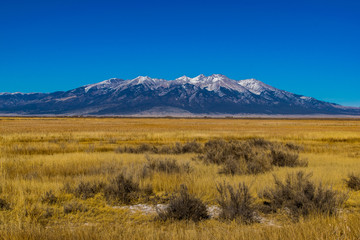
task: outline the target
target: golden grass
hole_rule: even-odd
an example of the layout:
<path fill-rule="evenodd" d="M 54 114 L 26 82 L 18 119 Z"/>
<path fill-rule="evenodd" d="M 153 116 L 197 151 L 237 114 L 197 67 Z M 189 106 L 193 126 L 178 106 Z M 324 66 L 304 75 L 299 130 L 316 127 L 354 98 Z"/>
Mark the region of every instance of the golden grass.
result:
<path fill-rule="evenodd" d="M 83 118 L 0 118 L 0 197 L 11 203 L 11 210 L 0 211 L 0 239 L 248 239 L 360 239 L 360 193 L 347 189 L 343 180 L 351 173 L 360 173 L 360 121 L 339 119 L 294 120 L 284 119 L 191 119 Z M 127 210 L 114 207 L 108 204 L 102 194 L 98 194 L 93 198 L 83 200 L 63 191 L 64 183 L 75 185 L 81 181 L 108 181 L 124 169 L 143 186 L 151 184 L 157 196 L 164 196 L 179 188 L 179 185 L 185 183 L 191 192 L 210 205 L 216 204 L 217 193 L 215 185 L 225 180 L 233 185 L 243 181 L 249 184 L 253 195 L 273 186 L 273 173 L 283 179 L 287 173 L 302 170 L 313 173 L 313 180 L 331 186 L 336 190 L 349 192 L 349 197 L 340 216 L 336 217 L 313 216 L 295 223 L 282 216 L 266 216 L 273 224 L 263 223 L 246 226 L 236 222 L 224 222 L 214 219 L 201 222 L 197 224 L 189 222 L 160 222 L 153 220 L 153 216 L 131 213 Z M 277 168 L 265 174 L 229 176 L 218 174 L 219 167 L 214 165 L 205 165 L 199 161 L 192 161 L 196 154 L 165 155 L 175 159 L 180 163 L 190 162 L 192 170 L 189 174 L 169 174 L 157 172 L 150 177 L 141 178 L 141 171 L 146 160 L 144 154 L 115 153 L 115 149 L 122 145 L 137 145 L 143 143 L 159 145 L 196 140 L 202 142 L 215 138 L 234 139 L 246 139 L 252 137 L 262 137 L 268 140 L 282 142 L 292 142 L 305 147 L 300 157 L 308 159 L 310 165 L 306 168 Z M 73 201 L 83 204 L 88 210 L 84 212 L 65 214 L 63 209 L 64 205 Z M 41 197 L 51 189 L 60 201 L 52 205 L 42 202 Z M 45 214 L 52 211 L 52 216 Z"/>

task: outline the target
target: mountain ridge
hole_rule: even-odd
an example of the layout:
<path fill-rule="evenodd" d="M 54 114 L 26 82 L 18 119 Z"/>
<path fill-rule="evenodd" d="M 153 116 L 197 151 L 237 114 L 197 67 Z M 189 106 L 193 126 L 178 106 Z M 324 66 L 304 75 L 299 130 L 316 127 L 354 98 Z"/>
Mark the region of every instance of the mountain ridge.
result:
<path fill-rule="evenodd" d="M 126 80 L 118 78 L 112 78 L 98 83 L 85 85 L 68 91 L 61 91 L 49 93 L 0 93 L 0 114 L 39 115 L 39 114 L 70 115 L 86 114 L 91 115 L 131 115 L 149 112 L 156 116 L 156 109 L 162 109 L 160 115 L 166 114 L 166 109 L 170 109 L 169 114 L 183 113 L 196 114 L 208 114 L 212 115 L 227 114 L 233 115 L 240 114 L 282 114 L 287 115 L 318 114 L 341 115 L 360 115 L 360 108 L 342 106 L 338 104 L 321 101 L 314 98 L 293 93 L 278 89 L 255 79 L 234 80 L 220 74 L 215 74 L 208 76 L 202 74 L 193 78 L 183 76 L 173 80 L 167 80 L 142 76 L 132 79 Z"/>

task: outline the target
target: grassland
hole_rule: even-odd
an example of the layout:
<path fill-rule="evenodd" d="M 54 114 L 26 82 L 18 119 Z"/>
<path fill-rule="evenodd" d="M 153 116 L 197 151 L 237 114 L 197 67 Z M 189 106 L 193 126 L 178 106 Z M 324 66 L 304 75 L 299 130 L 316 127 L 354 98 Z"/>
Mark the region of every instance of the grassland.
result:
<path fill-rule="evenodd" d="M 0 239 L 257 239 L 360 239 L 360 191 L 354 191 L 347 188 L 344 180 L 351 173 L 360 174 L 360 121 L 348 119 L 304 119 L 300 120 L 278 119 L 181 119 L 93 118 L 0 118 L 0 198 L 6 201 L 9 205 L 8 209 L 0 210 Z M 324 216 L 315 214 L 297 221 L 290 220 L 285 214 L 279 213 L 266 215 L 267 222 L 245 225 L 240 222 L 211 219 L 196 223 L 187 221 L 157 221 L 154 216 L 131 211 L 120 204 L 109 203 L 103 193 L 97 193 L 93 196 L 85 199 L 65 190 L 66 185 L 76 187 L 81 182 L 102 182 L 107 183 L 118 174 L 124 172 L 138 182 L 140 187 L 152 186 L 154 193 L 150 199 L 140 198 L 131 204 L 143 203 L 151 204 L 155 201 L 163 201 L 182 184 L 186 184 L 190 192 L 209 205 L 216 205 L 218 196 L 216 184 L 226 181 L 232 184 L 244 182 L 250 185 L 252 194 L 255 198 L 258 193 L 274 186 L 273 175 L 283 178 L 289 173 L 300 170 L 313 173 L 312 179 L 316 182 L 346 193 L 350 196 L 337 216 Z M 172 146 L 176 143 L 196 141 L 202 144 L 211 139 L 244 140 L 254 137 L 280 143 L 293 143 L 303 147 L 299 157 L 308 160 L 308 167 L 275 167 L 272 171 L 255 175 L 229 175 L 219 174 L 219 166 L 195 160 L 197 153 L 171 154 L 156 154 L 152 152 L 129 153 L 117 150 L 122 147 L 135 147 L 145 143 L 154 146 Z M 146 156 L 156 158 L 171 158 L 182 164 L 190 164 L 192 171 L 173 173 L 155 172 L 149 177 L 142 177 L 142 170 L 147 162 Z M 57 199 L 53 202 L 46 201 L 46 193 L 51 192 Z M 81 206 L 75 211 L 66 212 L 66 206 Z"/>

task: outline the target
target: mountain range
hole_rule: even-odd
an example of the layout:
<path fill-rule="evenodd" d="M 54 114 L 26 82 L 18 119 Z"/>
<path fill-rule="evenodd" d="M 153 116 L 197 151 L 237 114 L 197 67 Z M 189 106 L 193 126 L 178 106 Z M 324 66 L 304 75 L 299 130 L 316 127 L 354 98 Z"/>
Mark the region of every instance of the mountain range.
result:
<path fill-rule="evenodd" d="M 193 78 L 185 76 L 172 80 L 159 79 L 142 76 L 129 80 L 114 78 L 94 84 L 86 85 L 72 90 L 49 93 L 0 93 L 0 114 L 5 115 L 123 115 L 220 115 L 256 114 L 307 115 L 321 114 L 336 115 L 360 115 L 360 108 L 342 106 L 337 104 L 322 101 L 309 97 L 296 94 L 275 88 L 256 79 L 234 80 L 220 74 L 214 74 L 210 76 L 199 75 Z"/>

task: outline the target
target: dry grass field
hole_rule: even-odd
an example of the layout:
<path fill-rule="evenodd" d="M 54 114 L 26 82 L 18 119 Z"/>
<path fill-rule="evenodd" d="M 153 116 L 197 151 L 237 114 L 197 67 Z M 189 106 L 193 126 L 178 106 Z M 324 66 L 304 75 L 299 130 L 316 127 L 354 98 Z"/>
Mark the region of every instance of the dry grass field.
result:
<path fill-rule="evenodd" d="M 360 176 L 360 119 L 215 119 L 117 118 L 15 118 L 0 118 L 0 239 L 254 239 L 360 239 L 360 191 L 348 187 L 345 180 L 352 174 Z M 345 201 L 337 207 L 335 214 L 323 214 L 315 210 L 294 219 L 287 208 L 280 208 L 272 212 L 257 211 L 258 221 L 247 223 L 238 219 L 231 220 L 215 217 L 198 221 L 169 219 L 165 220 L 158 217 L 156 211 L 134 210 L 130 206 L 143 204 L 154 209 L 156 204 L 168 204 L 182 184 L 186 185 L 189 193 L 210 207 L 219 209 L 219 192 L 216 187 L 225 182 L 233 186 L 244 183 L 249 187 L 254 205 L 259 206 L 264 202 L 261 193 L 275 187 L 274 176 L 283 181 L 289 173 L 296 173 L 300 171 L 312 174 L 311 181 L 346 197 Z M 196 145 L 202 148 L 211 140 L 222 139 L 226 142 L 237 141 L 244 142 L 260 138 L 272 143 L 277 148 L 285 149 L 286 144 L 297 147 L 296 154 L 309 164 L 296 166 L 270 166 L 268 170 L 254 174 L 249 173 L 221 174 L 222 165 L 204 162 L 200 157 L 201 151 L 197 152 Z M 119 194 L 119 174 L 135 183 L 128 195 Z M 267 149 L 251 153 L 257 159 L 271 152 Z M 195 143 L 189 151 L 183 148 L 188 143 Z M 177 163 L 164 167 L 157 162 Z"/>

